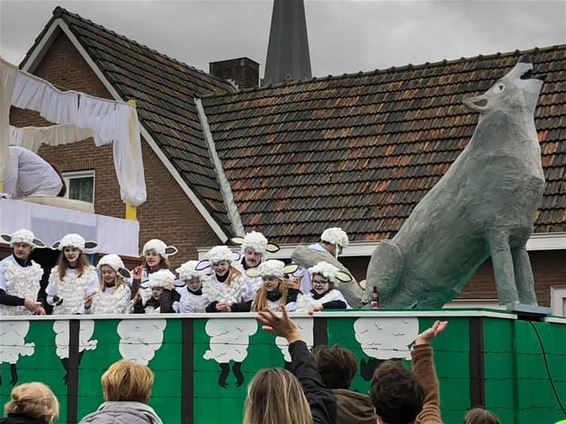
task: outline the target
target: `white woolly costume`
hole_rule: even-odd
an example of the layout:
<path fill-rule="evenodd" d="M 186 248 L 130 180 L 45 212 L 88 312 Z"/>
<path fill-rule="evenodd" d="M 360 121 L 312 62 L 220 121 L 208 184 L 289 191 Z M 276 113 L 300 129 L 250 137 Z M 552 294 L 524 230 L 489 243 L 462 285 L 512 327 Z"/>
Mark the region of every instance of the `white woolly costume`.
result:
<path fill-rule="evenodd" d="M 83 307 L 81 313 L 98 315 L 107 314 L 123 314 L 128 313 L 131 306 L 131 292 L 124 279 L 118 272 L 115 279 L 120 279 L 123 283 L 112 287 L 107 287 L 102 292 L 102 275 L 99 275 L 100 281 L 100 288 L 93 297 L 91 306 L 88 309 Z M 116 272 L 121 268 L 124 268 L 124 264 L 119 256 L 115 254 L 109 254 L 101 258 L 97 266 L 99 274 L 102 266 L 108 266 Z"/>
<path fill-rule="evenodd" d="M 208 297 L 204 292 L 202 286 L 200 291 L 194 292 L 189 290 L 188 286 L 184 286 L 175 288 L 182 298 L 175 305 L 176 312 L 183 313 L 204 313 L 210 301 Z M 182 281 L 195 280 L 197 279 L 203 283 L 207 276 L 202 272 L 196 270 L 199 261 L 188 261 L 175 270 Z"/>
<path fill-rule="evenodd" d="M 331 302 L 339 301 L 345 303 L 347 309 L 351 309 L 343 295 L 338 289 L 331 289 L 320 298 L 313 290 L 298 297 L 297 304 L 297 312 L 306 312 L 313 307 L 322 305 Z M 319 274 L 336 285 L 341 284 L 341 281 L 337 278 L 337 274 L 342 271 L 333 265 L 326 262 L 318 262 L 315 266 L 308 269 L 311 279 L 314 274 Z"/>
<path fill-rule="evenodd" d="M 59 276 L 59 267 L 55 266 L 51 271 L 49 279 L 49 283 L 46 290 L 48 304 L 54 305 L 53 311 L 53 315 L 74 314 L 80 313 L 83 306 L 85 297 L 96 292 L 99 285 L 96 269 L 90 265 L 82 270 L 82 274 L 79 276 L 79 270 L 75 268 L 67 268 L 66 272 L 62 279 Z M 68 234 L 59 242 L 53 245 L 62 251 L 66 247 L 73 247 L 79 249 L 84 254 L 86 242 L 79 234 Z M 62 299 L 62 303 L 57 307 L 55 297 Z"/>
<path fill-rule="evenodd" d="M 29 266 L 23 267 L 15 260 L 13 254 L 0 261 L 0 289 L 4 290 L 9 295 L 17 296 L 23 298 L 30 298 L 35 301 L 39 292 L 41 278 L 43 274 L 43 270 L 40 265 L 31 260 Z M 31 312 L 27 310 L 24 306 L 18 306 L 0 305 L 0 315 L 31 315 Z"/>
<path fill-rule="evenodd" d="M 203 289 L 203 293 L 213 302 L 226 303 L 230 304 L 243 302 L 245 297 L 249 290 L 246 284 L 244 274 L 232 280 L 230 284 L 218 280 L 217 275 L 213 272 L 205 281 Z M 231 268 L 237 269 L 232 265 L 233 253 L 227 246 L 216 246 L 206 253 L 206 257 L 210 264 L 213 264 L 225 261 L 229 262 Z M 233 269 L 228 272 L 234 272 Z"/>
<path fill-rule="evenodd" d="M 25 267 L 20 265 L 13 254 L 0 261 L 0 289 L 4 291 L 7 295 L 23 298 L 29 298 L 35 301 L 40 289 L 40 282 L 43 275 L 43 270 L 40 265 L 33 261 L 29 260 Z M 34 234 L 30 230 L 22 229 L 14 232 L 12 235 L 3 234 L 2 239 L 7 242 L 13 247 L 17 243 L 23 243 L 33 247 L 44 246 L 43 242 L 35 238 Z M 0 304 L 0 315 L 30 315 L 33 314 L 23 306 L 18 306 L 4 305 Z"/>

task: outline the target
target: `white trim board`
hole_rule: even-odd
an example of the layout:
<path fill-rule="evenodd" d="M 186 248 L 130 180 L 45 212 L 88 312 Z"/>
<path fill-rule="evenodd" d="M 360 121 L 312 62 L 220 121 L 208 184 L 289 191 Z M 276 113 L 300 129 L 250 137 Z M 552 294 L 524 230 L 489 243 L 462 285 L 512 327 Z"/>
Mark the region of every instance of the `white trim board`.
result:
<path fill-rule="evenodd" d="M 439 317 L 468 318 L 473 317 L 496 318 L 515 320 L 517 319 L 517 315 L 513 313 L 486 309 L 465 309 L 457 310 L 452 309 L 448 310 L 388 310 L 376 311 L 372 310 L 356 311 L 332 312 L 321 312 L 311 315 L 304 313 L 289 313 L 292 318 L 385 318 L 413 317 L 420 318 Z M 257 313 L 253 312 L 233 312 L 228 314 L 214 313 L 196 313 L 159 315 L 149 314 L 119 314 L 98 316 L 86 315 L 58 315 L 55 319 L 53 315 L 37 316 L 4 316 L 0 317 L 0 322 L 5 321 L 30 320 L 97 320 L 118 319 L 122 320 L 127 319 L 187 319 L 230 319 L 243 318 L 256 319 Z"/>
<path fill-rule="evenodd" d="M 53 33 L 57 27 L 61 29 L 88 65 L 115 100 L 124 101 L 130 99 L 122 99 L 114 88 L 91 58 L 67 25 L 61 18 L 56 18 L 54 22 L 31 54 L 23 69 L 25 71 L 29 71 L 34 63 L 42 53 L 41 49 L 45 48 L 48 44 L 49 38 Z M 146 129 L 140 123 L 141 133 L 142 136 L 194 205 L 210 227 L 223 243 L 227 240 L 228 236 L 214 219 L 203 204 L 198 198 L 194 192 L 182 178 L 182 177 L 162 151 Z"/>
<path fill-rule="evenodd" d="M 566 250 L 566 233 L 533 233 L 527 244 L 527 251 L 533 251 Z M 349 245 L 339 257 L 358 257 L 371 256 L 378 242 L 379 241 L 351 241 Z M 309 244 L 307 243 L 299 244 L 279 244 L 280 249 L 278 252 L 269 254 L 269 258 L 274 259 L 288 259 L 295 248 Z M 213 246 L 201 247 L 197 248 L 199 260 L 204 258 L 204 254 Z M 278 241 L 272 240 L 276 243 Z M 239 250 L 239 246 L 236 248 Z"/>

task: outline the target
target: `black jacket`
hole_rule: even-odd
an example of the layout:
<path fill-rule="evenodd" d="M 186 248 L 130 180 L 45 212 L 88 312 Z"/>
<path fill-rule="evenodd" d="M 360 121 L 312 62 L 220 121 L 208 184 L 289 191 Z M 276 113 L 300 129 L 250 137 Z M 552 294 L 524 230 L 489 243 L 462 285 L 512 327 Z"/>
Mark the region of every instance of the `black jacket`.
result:
<path fill-rule="evenodd" d="M 26 415 L 20 414 L 8 414 L 8 416 L 4 418 L 0 418 L 0 424 L 46 424 L 45 421 L 30 417 Z"/>
<path fill-rule="evenodd" d="M 337 419 L 337 407 L 336 398 L 332 391 L 325 386 L 318 370 L 315 365 L 314 360 L 307 347 L 305 341 L 297 341 L 289 345 L 289 350 L 292 360 L 292 368 L 294 374 L 300 382 L 310 407 L 313 418 L 313 424 L 335 424 Z"/>

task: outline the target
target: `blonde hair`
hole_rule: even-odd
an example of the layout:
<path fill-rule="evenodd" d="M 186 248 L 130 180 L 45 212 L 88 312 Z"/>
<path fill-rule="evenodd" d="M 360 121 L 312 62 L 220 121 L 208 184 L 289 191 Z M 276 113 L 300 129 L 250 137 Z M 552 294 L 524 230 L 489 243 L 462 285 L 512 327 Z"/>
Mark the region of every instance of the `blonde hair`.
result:
<path fill-rule="evenodd" d="M 114 278 L 114 282 L 116 290 L 117 290 L 122 287 L 121 286 L 125 285 L 125 282 L 123 278 L 118 272 L 118 271 L 111 266 L 107 264 L 103 264 L 100 268 L 100 284 L 98 292 L 100 293 L 104 293 L 107 288 L 107 284 L 102 277 L 102 267 L 104 266 L 108 267 L 113 270 L 115 274 Z"/>
<path fill-rule="evenodd" d="M 150 368 L 144 365 L 136 363 L 130 360 L 120 360 L 110 366 L 101 378 L 104 399 L 107 401 L 135 401 L 144 403 L 148 403 L 151 395 L 151 391 L 154 380 L 154 375 Z"/>
<path fill-rule="evenodd" d="M 19 414 L 26 415 L 35 419 L 42 420 L 48 424 L 52 424 L 59 416 L 59 403 L 55 395 L 47 385 L 39 382 L 30 382 L 15 387 L 11 393 L 11 400 L 5 404 L 5 414 Z"/>
<path fill-rule="evenodd" d="M 69 262 L 65 256 L 64 251 L 61 251 L 58 261 L 57 266 L 58 264 L 58 271 L 59 279 L 62 281 L 64 277 L 69 266 Z M 88 268 L 90 264 L 87 258 L 82 251 L 81 251 L 77 260 L 78 277 L 82 276 L 84 270 Z"/>
<path fill-rule="evenodd" d="M 251 382 L 245 404 L 243 424 L 277 424 L 282 423 L 305 424 L 312 424 L 313 420 L 310 408 L 301 386 L 297 378 L 287 370 L 271 368 L 259 371 Z"/>
<path fill-rule="evenodd" d="M 255 312 L 260 311 L 267 309 L 268 305 L 267 301 L 268 291 L 263 283 L 258 291 L 254 300 L 252 304 L 251 310 Z M 292 283 L 287 280 L 282 279 L 278 279 L 280 283 L 279 284 L 278 290 L 281 295 L 280 304 L 281 308 L 284 308 L 287 302 L 288 290 L 292 287 Z"/>
<path fill-rule="evenodd" d="M 234 281 L 242 276 L 242 273 L 236 268 L 232 265 L 230 263 L 229 268 L 229 273 L 228 277 L 224 283 L 230 287 L 231 287 Z"/>

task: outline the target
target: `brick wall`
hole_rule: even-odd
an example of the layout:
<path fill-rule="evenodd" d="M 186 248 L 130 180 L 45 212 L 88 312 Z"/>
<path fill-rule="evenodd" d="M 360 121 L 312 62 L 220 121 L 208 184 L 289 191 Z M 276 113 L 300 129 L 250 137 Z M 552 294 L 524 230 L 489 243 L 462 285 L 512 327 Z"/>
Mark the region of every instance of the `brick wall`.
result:
<path fill-rule="evenodd" d="M 212 245 L 221 242 L 148 144 L 142 139 L 142 150 L 148 197 L 148 201 L 138 209 L 138 219 L 140 223 L 140 250 L 144 242 L 151 238 L 161 238 L 167 243 L 175 245 L 180 253 L 170 259 L 174 267 L 187 260 L 197 258 L 196 247 Z M 125 206 L 120 199 L 118 183 L 114 169 L 111 146 L 96 147 L 91 139 L 59 147 L 42 146 L 38 154 L 59 168 L 61 172 L 88 170 L 95 170 L 95 213 L 123 218 Z M 60 33 L 34 73 L 62 89 L 72 89 L 100 97 L 110 99 L 111 95 L 88 66 L 66 36 Z M 47 125 L 48 123 L 35 112 L 12 108 L 10 118 L 11 124 L 19 127 L 30 125 Z"/>
<path fill-rule="evenodd" d="M 535 279 L 537 298 L 540 305 L 550 307 L 550 286 L 562 286 L 566 285 L 566 277 L 564 261 L 565 256 L 564 251 L 534 251 L 529 253 Z M 459 296 L 459 299 L 497 299 L 495 283 L 491 262 L 489 259 L 475 274 Z M 369 261 L 369 257 L 359 258 L 340 258 L 341 262 L 351 271 L 358 280 L 364 279 Z"/>

